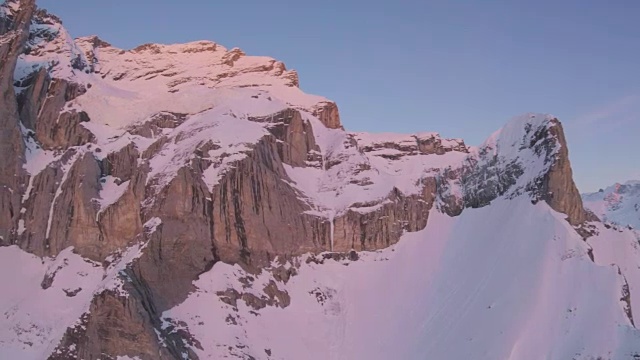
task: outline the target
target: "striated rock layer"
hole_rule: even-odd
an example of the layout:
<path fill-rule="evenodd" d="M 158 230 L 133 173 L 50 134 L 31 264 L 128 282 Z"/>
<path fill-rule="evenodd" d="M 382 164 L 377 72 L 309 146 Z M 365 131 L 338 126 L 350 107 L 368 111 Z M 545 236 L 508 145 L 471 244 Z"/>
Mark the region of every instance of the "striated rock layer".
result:
<path fill-rule="evenodd" d="M 485 207 L 499 198 L 529 197 L 532 202 L 545 201 L 551 208 L 566 215 L 568 223 L 579 228 L 588 220 L 572 178 L 567 145 L 560 122 L 551 116 L 530 113 L 515 119 L 479 147 L 469 147 L 460 139 L 446 139 L 433 132 L 410 135 L 353 133 L 344 131 L 335 102 L 301 92 L 297 73 L 275 59 L 253 56 L 206 41 L 177 45 L 146 44 L 131 50 L 118 49 L 94 36 L 73 40 L 56 17 L 36 8 L 33 0 L 11 0 L 0 11 L 0 245 L 14 245 L 41 258 L 55 258 L 69 249 L 104 271 L 103 280 L 84 304 L 84 313 L 61 336 L 43 335 L 51 359 L 128 355 L 146 359 L 196 358 L 193 348 L 201 347 L 180 324 L 168 325 L 161 315 L 184 301 L 196 289 L 193 282 L 219 262 L 240 265 L 249 275 L 269 271 L 280 284 L 286 283 L 296 270 L 286 266 L 302 254 L 330 252 L 324 259 L 358 258 L 357 252 L 384 249 L 398 242 L 403 234 L 424 229 L 434 211 L 456 217 L 467 209 Z M 221 295 L 229 304 L 241 300 L 257 308 L 290 303 L 275 282 L 265 286 L 260 296 L 247 292 Z"/>

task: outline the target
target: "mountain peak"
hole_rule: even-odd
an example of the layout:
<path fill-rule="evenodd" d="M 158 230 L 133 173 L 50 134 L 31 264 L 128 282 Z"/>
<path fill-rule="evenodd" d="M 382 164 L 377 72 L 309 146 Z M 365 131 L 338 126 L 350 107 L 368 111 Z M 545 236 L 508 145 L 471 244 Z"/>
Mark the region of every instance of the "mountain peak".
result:
<path fill-rule="evenodd" d="M 511 120 L 504 128 L 500 130 L 497 145 L 511 149 L 530 149 L 534 156 L 525 161 L 531 162 L 526 166 L 529 170 L 535 168 L 535 163 L 541 158 L 543 169 L 528 186 L 537 199 L 545 200 L 554 210 L 567 215 L 567 220 L 573 225 L 580 225 L 587 219 L 579 192 L 573 180 L 573 176 L 569 158 L 568 146 L 561 122 L 552 114 L 526 113 Z"/>
<path fill-rule="evenodd" d="M 184 359 L 237 357 L 258 359 L 415 358 L 539 359 L 555 353 L 560 358 L 594 358 L 624 351 L 623 360 L 640 347 L 631 308 L 640 306 L 640 274 L 636 240 L 629 231 L 616 232 L 595 221 L 590 239 L 578 232 L 587 217 L 573 182 L 566 139 L 560 121 L 551 115 L 530 113 L 514 118 L 478 147 L 432 132 L 409 134 L 345 132 L 336 103 L 304 92 L 299 87 L 297 73 L 271 57 L 248 55 L 237 47 L 229 49 L 209 40 L 180 44 L 145 44 L 126 51 L 93 36 L 73 39 L 55 16 L 28 6 L 5 5 L 0 21 L 0 210 L 0 291 L 0 352 L 11 358 L 93 358 Z M 611 243 L 632 255 L 621 263 Z M 623 185 L 614 187 L 611 199 L 621 199 Z"/>
<path fill-rule="evenodd" d="M 582 195 L 586 207 L 604 221 L 613 223 L 622 226 L 630 226 L 640 230 L 640 181 L 636 180 L 630 180 L 623 183 L 616 183 L 600 191 L 592 193 L 587 193 Z"/>

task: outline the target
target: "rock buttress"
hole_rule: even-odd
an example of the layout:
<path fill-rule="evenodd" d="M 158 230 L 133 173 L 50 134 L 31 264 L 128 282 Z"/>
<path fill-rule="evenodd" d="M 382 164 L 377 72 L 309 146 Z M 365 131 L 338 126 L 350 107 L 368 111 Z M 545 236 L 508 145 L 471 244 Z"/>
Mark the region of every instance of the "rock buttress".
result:
<path fill-rule="evenodd" d="M 35 8 L 35 0 L 22 0 L 16 13 L 10 16 L 3 17 L 0 35 L 0 245 L 5 245 L 13 243 L 16 233 L 20 204 L 21 195 L 24 191 L 24 184 L 25 172 L 23 168 L 25 147 L 20 126 L 18 107 L 13 82 L 13 76 L 18 58 L 22 51 L 29 35 L 29 28 Z"/>

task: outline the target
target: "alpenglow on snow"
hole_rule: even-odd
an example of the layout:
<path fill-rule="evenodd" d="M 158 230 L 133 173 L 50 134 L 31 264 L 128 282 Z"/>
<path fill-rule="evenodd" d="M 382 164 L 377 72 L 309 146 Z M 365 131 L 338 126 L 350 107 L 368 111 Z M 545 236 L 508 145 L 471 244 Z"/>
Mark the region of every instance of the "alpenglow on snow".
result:
<path fill-rule="evenodd" d="M 520 359 L 640 359 L 640 334 L 635 326 L 640 315 L 640 259 L 637 230 L 614 218 L 615 206 L 608 196 L 584 195 L 587 211 L 573 181 L 568 148 L 561 122 L 552 115 L 526 114 L 514 118 L 477 147 L 430 132 L 411 134 L 376 134 L 345 131 L 336 102 L 301 91 L 297 73 L 273 58 L 250 56 L 209 41 L 170 45 L 148 44 L 129 50 L 118 49 L 95 36 L 73 39 L 56 16 L 36 7 L 34 0 L 8 0 L 0 9 L 0 262 L 0 357 L 10 359 Z"/>

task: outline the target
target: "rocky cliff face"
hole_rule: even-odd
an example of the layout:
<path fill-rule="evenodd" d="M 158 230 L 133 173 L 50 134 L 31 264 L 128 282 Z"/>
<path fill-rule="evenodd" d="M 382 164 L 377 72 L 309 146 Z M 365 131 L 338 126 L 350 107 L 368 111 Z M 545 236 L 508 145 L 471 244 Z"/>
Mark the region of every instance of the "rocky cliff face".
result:
<path fill-rule="evenodd" d="M 30 34 L 29 30 L 32 16 L 35 10 L 35 1 L 26 1 L 21 3 L 13 2 L 7 3 L 2 11 L 0 23 L 0 93 L 0 154 L 0 210 L 3 214 L 0 218 L 0 244 L 10 244 L 14 237 L 12 230 L 17 227 L 20 204 L 20 194 L 24 191 L 23 187 L 25 174 L 23 168 L 25 147 L 23 143 L 15 91 L 13 89 L 13 77 L 19 57 L 23 50 L 24 45 Z"/>
<path fill-rule="evenodd" d="M 479 147 L 469 147 L 460 139 L 446 139 L 433 132 L 412 135 L 349 133 L 343 129 L 336 104 L 324 98 L 305 94 L 298 88 L 298 74 L 272 58 L 250 56 L 207 41 L 178 45 L 147 44 L 129 51 L 118 49 L 95 37 L 72 39 L 56 17 L 36 8 L 33 0 L 7 1 L 0 14 L 0 245 L 14 245 L 40 257 L 56 257 L 69 248 L 105 272 L 103 278 L 117 277 L 119 286 L 98 286 L 84 304 L 86 309 L 76 323 L 69 323 L 63 337 L 48 337 L 51 359 L 130 355 L 141 359 L 195 357 L 190 346 L 200 347 L 178 323 L 167 327 L 161 314 L 183 302 L 194 289 L 193 281 L 219 262 L 240 265 L 249 275 L 269 271 L 278 282 L 265 287 L 260 296 L 248 292 L 220 295 L 232 304 L 240 300 L 257 308 L 287 302 L 278 287 L 296 273 L 288 266 L 303 254 L 336 253 L 328 258 L 357 258 L 357 251 L 384 249 L 398 242 L 403 234 L 424 229 L 434 211 L 457 217 L 466 209 L 486 206 L 497 199 L 529 196 L 533 202 L 544 200 L 576 227 L 587 219 L 572 178 L 566 142 L 560 122 L 553 117 L 533 114 L 517 118 Z M 136 256 L 126 257 L 132 247 L 140 248 Z"/>

